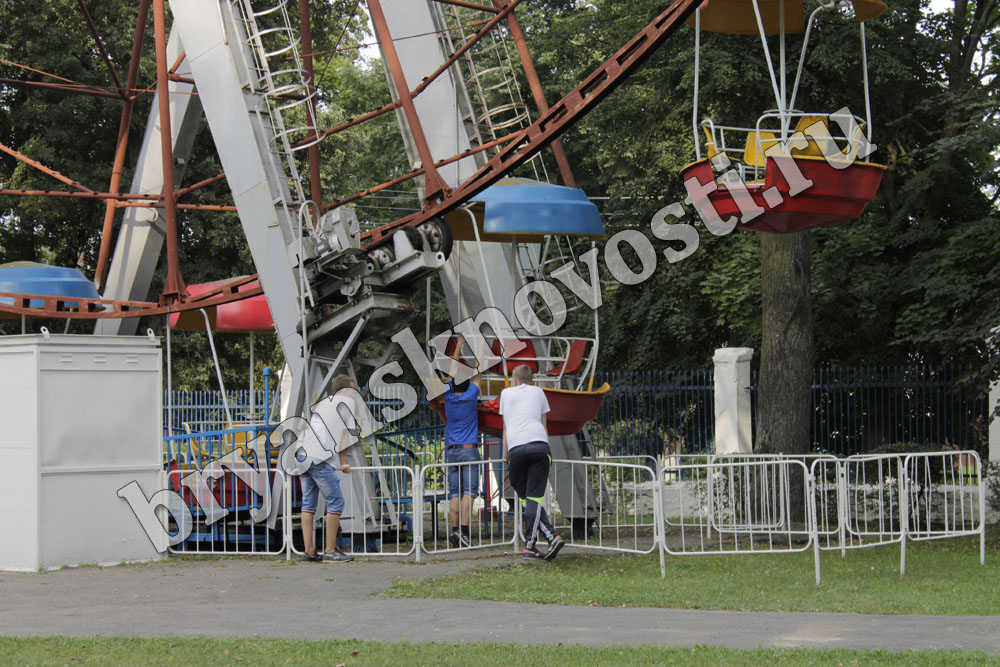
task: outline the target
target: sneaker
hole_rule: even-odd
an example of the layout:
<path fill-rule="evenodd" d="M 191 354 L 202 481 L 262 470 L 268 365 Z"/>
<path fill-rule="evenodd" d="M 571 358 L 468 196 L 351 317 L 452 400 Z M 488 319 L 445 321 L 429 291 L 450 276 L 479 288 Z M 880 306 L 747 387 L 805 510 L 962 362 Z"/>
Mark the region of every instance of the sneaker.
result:
<path fill-rule="evenodd" d="M 322 554 L 318 553 L 309 554 L 308 552 L 302 554 L 301 561 L 304 562 L 318 562 L 323 560 Z"/>
<path fill-rule="evenodd" d="M 469 536 L 464 533 L 459 531 L 457 533 L 458 547 L 465 548 L 471 548 L 472 544 Z"/>
<path fill-rule="evenodd" d="M 457 528 L 450 533 L 448 537 L 449 545 L 453 548 L 459 548 L 461 545 L 462 535 Z"/>
<path fill-rule="evenodd" d="M 324 553 L 321 558 L 325 562 L 349 562 L 354 560 L 354 556 L 346 554 L 336 549 L 333 553 Z"/>
<path fill-rule="evenodd" d="M 550 561 L 556 557 L 565 544 L 565 541 L 557 534 L 550 543 L 548 549 L 543 557 L 545 560 Z"/>
<path fill-rule="evenodd" d="M 525 549 L 522 553 L 522 560 L 530 561 L 543 560 L 545 557 L 545 555 L 538 551 L 536 547 L 531 549 Z"/>

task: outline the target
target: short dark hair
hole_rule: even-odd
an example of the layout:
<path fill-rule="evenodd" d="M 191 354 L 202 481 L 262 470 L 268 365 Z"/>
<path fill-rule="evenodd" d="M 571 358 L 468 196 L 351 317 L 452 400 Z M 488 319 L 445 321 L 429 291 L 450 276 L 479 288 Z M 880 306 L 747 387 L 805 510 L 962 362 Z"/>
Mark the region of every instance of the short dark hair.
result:
<path fill-rule="evenodd" d="M 330 389 L 332 394 L 336 394 L 341 390 L 348 387 L 351 387 L 353 383 L 353 379 L 348 375 L 342 374 L 336 376 L 331 382 Z"/>
<path fill-rule="evenodd" d="M 470 380 L 466 379 L 465 381 L 459 382 L 452 381 L 452 388 L 453 392 L 461 394 L 468 390 L 470 384 Z"/>

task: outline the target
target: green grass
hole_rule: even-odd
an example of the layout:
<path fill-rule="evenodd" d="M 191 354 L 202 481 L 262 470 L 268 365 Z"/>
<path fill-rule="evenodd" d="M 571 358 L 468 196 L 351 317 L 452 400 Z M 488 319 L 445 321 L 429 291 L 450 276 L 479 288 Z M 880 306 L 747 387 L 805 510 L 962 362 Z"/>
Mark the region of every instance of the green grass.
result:
<path fill-rule="evenodd" d="M 84 638 L 50 637 L 40 638 L 0 637 L 0 657 L 5 665 L 72 665 L 89 664 L 112 665 L 283 665 L 289 664 L 400 665 L 532 664 L 697 665 L 739 664 L 812 665 L 937 665 L 941 664 L 996 665 L 997 656 L 976 652 L 940 651 L 915 651 L 901 652 L 817 649 L 759 649 L 747 650 L 695 647 L 664 648 L 644 646 L 640 647 L 527 646 L 494 643 L 470 644 L 371 642 L 348 640 L 317 641 L 253 638 L 150 638 L 106 637 Z"/>
<path fill-rule="evenodd" d="M 553 563 L 519 563 L 513 555 L 509 566 L 473 570 L 466 573 L 417 583 L 399 581 L 386 595 L 415 598 L 450 598 L 599 606 L 628 606 L 757 611 L 835 612 L 941 615 L 1000 615 L 1000 540 L 996 531 L 988 538 L 986 565 L 979 565 L 978 538 L 907 544 L 907 573 L 899 576 L 899 545 L 849 551 L 844 559 L 838 551 L 821 554 L 822 585 L 815 586 L 813 553 L 766 555 L 667 556 L 667 578 L 661 578 L 657 556 L 615 556 L 565 552 Z"/>

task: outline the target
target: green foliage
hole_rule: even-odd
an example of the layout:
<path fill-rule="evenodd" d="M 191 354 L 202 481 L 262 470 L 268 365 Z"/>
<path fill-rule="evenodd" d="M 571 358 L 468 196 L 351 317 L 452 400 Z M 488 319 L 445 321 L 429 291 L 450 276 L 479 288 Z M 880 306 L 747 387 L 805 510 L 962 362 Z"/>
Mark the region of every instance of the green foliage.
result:
<path fill-rule="evenodd" d="M 895 454 L 924 453 L 949 451 L 948 447 L 935 443 L 905 442 L 891 443 L 882 445 L 871 450 L 870 454 Z"/>
<path fill-rule="evenodd" d="M 985 67 L 956 67 L 973 29 L 974 10 L 989 3 L 971 3 L 966 18 L 957 21 L 952 13 L 934 14 L 916 0 L 904 0 L 867 26 L 876 161 L 889 166 L 879 198 L 858 221 L 813 231 L 813 308 L 817 363 L 963 362 L 976 384 L 997 373 L 997 354 L 990 355 L 984 341 L 1000 320 L 996 148 L 1000 143 L 995 92 L 989 84 L 997 46 L 994 20 L 980 43 Z M 717 345 L 760 346 L 759 248 L 754 234 L 734 234 L 718 240 L 703 231 L 700 250 L 675 266 L 661 261 L 652 279 L 637 287 L 605 284 L 601 362 L 611 368 L 704 366 Z M 678 170 L 694 157 L 690 120 L 693 85 L 693 31 L 682 28 L 624 85 L 570 131 L 564 141 L 579 182 L 587 192 L 611 197 L 604 211 L 609 232 L 631 227 L 643 229 L 658 208 L 682 197 Z M 538 68 L 550 100 L 563 94 L 661 9 L 663 3 L 594 1 L 583 7 L 571 2 L 528 5 L 521 12 Z M 758 37 L 704 34 L 699 115 L 729 125 L 752 124 L 761 111 L 774 106 Z M 847 13 L 825 13 L 813 31 L 796 107 L 831 112 L 845 105 L 863 115 L 860 54 L 856 22 Z M 798 52 L 801 36 L 789 36 L 789 53 Z"/>
<path fill-rule="evenodd" d="M 1000 514 L 1000 462 L 994 461 L 989 461 L 984 479 L 984 483 L 986 488 L 986 499 L 988 511 L 992 514 L 995 522 Z"/>

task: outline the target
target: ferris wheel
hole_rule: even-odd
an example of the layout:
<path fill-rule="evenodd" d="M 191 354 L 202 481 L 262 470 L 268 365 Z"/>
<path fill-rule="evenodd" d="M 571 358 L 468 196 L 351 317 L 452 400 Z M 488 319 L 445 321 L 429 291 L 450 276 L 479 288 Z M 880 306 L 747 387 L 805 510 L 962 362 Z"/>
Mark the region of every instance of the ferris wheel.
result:
<path fill-rule="evenodd" d="M 696 161 L 680 172 L 694 205 L 709 228 L 791 232 L 857 217 L 875 195 L 884 167 L 860 160 L 870 153 L 872 132 L 865 66 L 864 23 L 886 9 L 880 0 L 859 0 L 852 5 L 860 23 L 865 114 L 796 109 L 811 28 L 821 13 L 838 10 L 842 3 L 820 4 L 806 20 L 802 2 L 761 0 L 677 0 L 566 95 L 552 104 L 545 98 L 515 11 L 520 2 L 369 0 L 368 5 L 393 97 L 383 105 L 331 127 L 319 127 L 309 4 L 300 1 L 297 14 L 288 0 L 218 0 L 217 12 L 194 0 L 170 0 L 172 24 L 167 26 L 164 0 L 140 0 L 128 76 L 119 77 L 109 56 L 104 58 L 111 78 L 122 86 L 90 87 L 26 80 L 23 85 L 122 99 L 122 135 L 113 157 L 115 174 L 105 192 L 9 146 L 4 151 L 67 186 L 64 190 L 0 192 L 7 195 L 98 199 L 106 204 L 95 282 L 99 292 L 65 294 L 12 288 L 0 295 L 0 311 L 10 316 L 98 320 L 99 333 L 128 332 L 128 318 L 171 312 L 178 327 L 193 319 L 176 313 L 210 310 L 215 327 L 228 319 L 214 314 L 255 297 L 258 323 L 240 321 L 238 330 L 274 327 L 288 360 L 304 375 L 310 350 L 318 357 L 334 356 L 331 345 L 356 344 L 366 330 L 412 316 L 408 291 L 418 280 L 441 274 L 455 322 L 486 306 L 504 309 L 512 290 L 537 277 L 547 263 L 575 260 L 571 243 L 560 244 L 561 237 L 600 238 L 604 230 L 592 216 L 572 216 L 580 225 L 542 224 L 567 218 L 559 210 L 525 225 L 513 216 L 493 215 L 512 191 L 529 198 L 522 210 L 543 211 L 530 198 L 552 201 L 546 174 L 536 183 L 500 182 L 550 146 L 564 186 L 576 185 L 558 137 L 626 79 L 656 48 L 687 23 L 696 34 L 696 81 L 692 120 Z M 762 111 L 754 127 L 740 127 L 699 115 L 698 80 L 712 70 L 700 57 L 700 32 L 759 33 L 776 107 Z M 321 191 L 318 145 L 325 139 L 390 112 L 398 116 L 412 171 L 332 201 Z M 237 211 L 258 272 L 254 276 L 228 277 L 189 289 L 183 280 L 178 251 L 178 216 L 188 209 Z M 121 175 L 150 12 L 155 45 L 156 95 L 130 193 L 123 192 Z M 384 224 L 368 225 L 351 205 L 405 182 L 416 182 L 421 210 Z M 206 117 L 225 173 L 188 185 L 182 180 L 197 122 Z M 785 34 L 805 29 L 802 52 L 790 92 L 786 74 Z M 225 179 L 233 199 L 210 204 L 186 204 L 186 195 Z M 167 281 L 157 301 L 147 296 L 161 246 L 166 245 Z M 563 369 L 582 348 L 559 341 Z M 80 2 L 84 18 L 103 54 L 103 41 Z M 773 63 L 768 41 L 778 35 L 778 67 Z M 516 90 L 515 68 L 528 84 L 528 92 Z M 123 214 L 116 244 L 112 229 L 117 214 Z M 339 360 L 334 358 L 318 376 L 330 374 Z M 530 118 L 528 97 L 538 112 Z M 569 197 L 551 206 L 569 206 Z M 538 357 L 561 356 L 547 350 Z"/>

